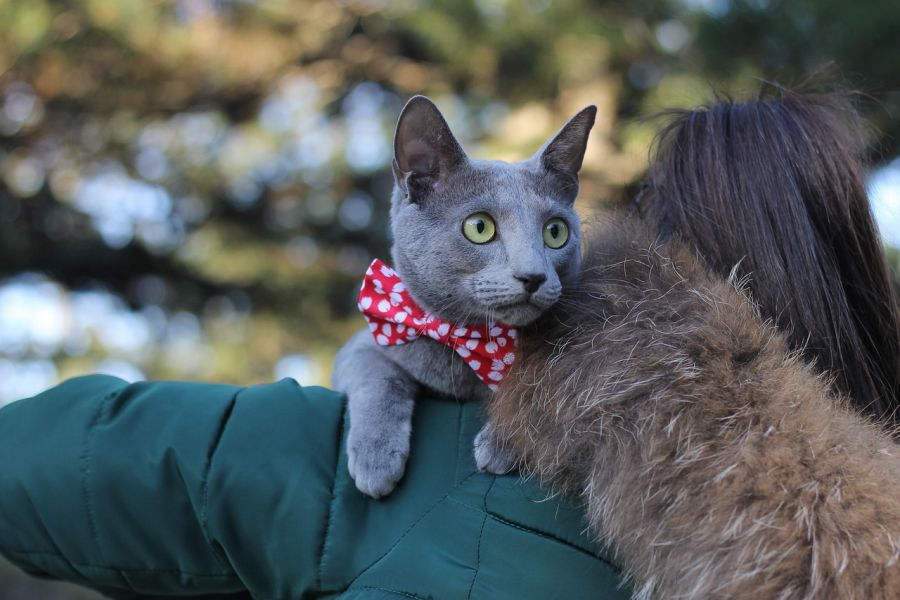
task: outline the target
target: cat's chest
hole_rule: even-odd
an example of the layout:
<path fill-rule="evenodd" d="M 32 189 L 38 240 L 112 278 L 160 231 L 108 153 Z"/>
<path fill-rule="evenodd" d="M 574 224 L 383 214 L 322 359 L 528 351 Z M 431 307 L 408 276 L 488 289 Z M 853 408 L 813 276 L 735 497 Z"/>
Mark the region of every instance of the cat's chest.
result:
<path fill-rule="evenodd" d="M 491 392 L 461 356 L 450 347 L 427 338 L 418 338 L 411 343 L 391 348 L 397 354 L 403 354 L 401 364 L 418 382 L 443 394 L 463 399 L 486 399 Z"/>

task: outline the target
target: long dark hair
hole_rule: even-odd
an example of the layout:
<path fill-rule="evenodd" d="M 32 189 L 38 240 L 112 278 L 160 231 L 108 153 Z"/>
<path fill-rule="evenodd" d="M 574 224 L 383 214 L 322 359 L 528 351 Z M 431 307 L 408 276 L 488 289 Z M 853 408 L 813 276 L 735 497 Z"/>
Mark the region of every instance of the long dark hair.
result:
<path fill-rule="evenodd" d="M 711 268 L 722 274 L 744 277 L 764 317 L 770 318 L 789 335 L 790 343 L 821 369 L 833 375 L 836 387 L 864 412 L 885 423 L 896 426 L 900 407 L 900 320 L 895 293 L 867 199 L 858 136 L 862 124 L 848 95 L 839 94 L 803 94 L 769 89 L 746 103 L 720 99 L 701 109 L 669 112 L 671 119 L 659 135 L 645 186 L 635 199 L 642 214 L 657 224 L 663 236 L 677 234 L 695 247 Z"/>

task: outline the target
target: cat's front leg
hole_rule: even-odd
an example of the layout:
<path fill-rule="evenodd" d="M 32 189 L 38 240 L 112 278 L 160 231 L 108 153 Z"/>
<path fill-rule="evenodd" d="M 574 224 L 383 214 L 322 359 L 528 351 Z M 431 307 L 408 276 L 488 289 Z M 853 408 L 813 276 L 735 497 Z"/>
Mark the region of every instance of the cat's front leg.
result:
<path fill-rule="evenodd" d="M 347 395 L 350 424 L 347 441 L 348 468 L 357 488 L 363 493 L 374 498 L 379 498 L 391 493 L 403 476 L 410 449 L 411 422 L 415 395 L 418 387 L 415 381 L 397 365 L 386 357 L 379 347 L 375 346 L 367 330 L 353 338 L 338 354 L 335 362 L 334 387 Z"/>
<path fill-rule="evenodd" d="M 474 453 L 476 465 L 480 471 L 498 475 L 508 474 L 516 467 L 517 458 L 495 431 L 491 424 L 487 422 L 477 435 L 474 442 Z"/>
<path fill-rule="evenodd" d="M 347 441 L 348 465 L 349 472 L 359 490 L 363 493 L 374 498 L 379 498 L 391 493 L 403 476 L 410 449 L 411 424 L 415 384 L 399 371 L 395 374 L 387 374 L 379 381 L 368 386 L 366 391 L 348 392 L 348 405 L 350 424 Z"/>

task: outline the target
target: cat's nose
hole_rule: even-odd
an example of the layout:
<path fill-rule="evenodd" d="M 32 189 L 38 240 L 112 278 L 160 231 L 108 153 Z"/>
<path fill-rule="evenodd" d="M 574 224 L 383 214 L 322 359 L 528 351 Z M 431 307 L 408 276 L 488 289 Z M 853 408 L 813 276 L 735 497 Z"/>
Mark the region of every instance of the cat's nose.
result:
<path fill-rule="evenodd" d="M 547 279 L 546 275 L 534 273 L 536 274 L 523 274 L 513 276 L 519 281 L 521 281 L 526 292 L 530 294 L 535 292 Z"/>

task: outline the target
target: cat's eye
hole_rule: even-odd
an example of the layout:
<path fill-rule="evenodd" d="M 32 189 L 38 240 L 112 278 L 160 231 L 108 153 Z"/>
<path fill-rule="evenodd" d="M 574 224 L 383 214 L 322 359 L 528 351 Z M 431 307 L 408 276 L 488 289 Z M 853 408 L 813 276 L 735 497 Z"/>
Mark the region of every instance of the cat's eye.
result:
<path fill-rule="evenodd" d="M 471 215 L 464 220 L 462 229 L 463 233 L 468 240 L 476 244 L 484 244 L 493 240 L 496 234 L 496 226 L 494 221 L 491 216 L 484 212 L 480 212 Z"/>
<path fill-rule="evenodd" d="M 567 242 L 569 238 L 569 230 L 565 221 L 560 218 L 552 218 L 545 223 L 543 230 L 543 238 L 546 245 L 553 249 L 558 249 L 564 246 Z"/>

